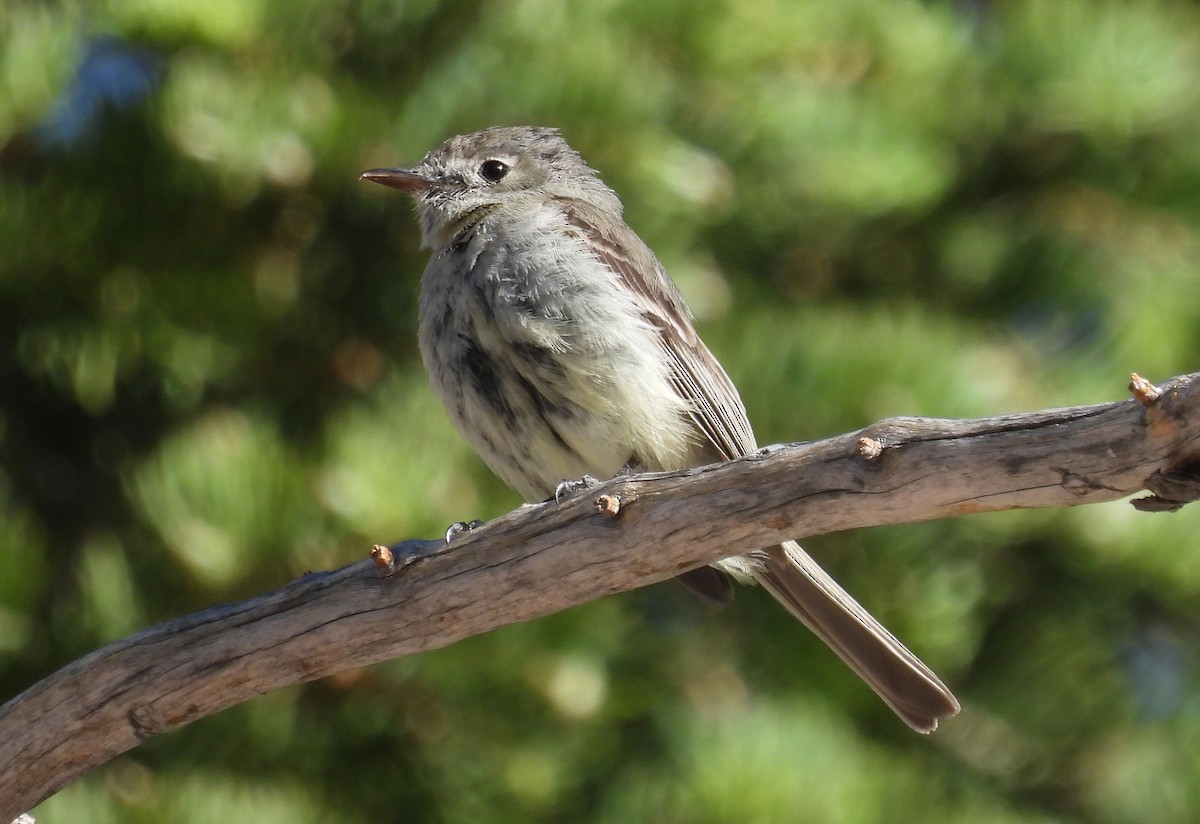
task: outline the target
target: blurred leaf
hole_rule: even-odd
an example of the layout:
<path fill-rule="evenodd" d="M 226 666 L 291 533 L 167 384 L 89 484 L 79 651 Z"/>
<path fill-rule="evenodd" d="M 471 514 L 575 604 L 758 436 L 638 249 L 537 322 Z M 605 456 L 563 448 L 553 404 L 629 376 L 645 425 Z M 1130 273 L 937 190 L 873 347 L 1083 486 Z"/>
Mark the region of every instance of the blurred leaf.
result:
<path fill-rule="evenodd" d="M 161 540 L 201 583 L 211 586 L 227 586 L 258 555 L 273 556 L 290 550 L 294 541 L 310 541 L 314 521 L 301 465 L 279 440 L 269 423 L 229 410 L 218 410 L 165 443 L 155 458 L 146 462 L 132 474 L 128 487 L 144 518 L 157 529 Z"/>

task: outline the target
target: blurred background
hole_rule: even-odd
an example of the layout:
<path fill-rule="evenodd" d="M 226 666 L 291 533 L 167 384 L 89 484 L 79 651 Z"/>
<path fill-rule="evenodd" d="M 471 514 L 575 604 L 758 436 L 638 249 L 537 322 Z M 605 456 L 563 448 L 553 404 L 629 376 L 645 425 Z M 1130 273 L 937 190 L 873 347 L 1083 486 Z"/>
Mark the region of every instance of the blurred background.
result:
<path fill-rule="evenodd" d="M 624 198 L 629 222 L 660 255 L 696 310 L 701 331 L 741 388 L 762 443 L 820 439 L 894 415 L 968 417 L 1123 399 L 1131 370 L 1157 381 L 1200 367 L 1200 10 L 1194 2 L 1013 2 L 620 0 L 97 0 L 91 3 L 0 0 L 0 700 L 103 644 L 175 616 L 275 589 L 301 573 L 359 561 L 372 543 L 439 534 L 452 521 L 494 517 L 519 503 L 460 442 L 426 384 L 416 351 L 416 289 L 425 262 L 410 204 L 398 193 L 356 181 L 362 169 L 415 161 L 446 136 L 495 124 L 554 124 Z M 1200 508 L 1149 516 L 1123 502 L 1068 510 L 1007 513 L 810 539 L 807 547 L 957 691 L 965 710 L 929 739 L 912 734 L 833 655 L 758 590 L 713 613 L 670 584 L 625 594 L 429 653 L 270 694 L 155 739 L 74 783 L 35 811 L 44 822 L 986 822 L 1186 822 L 1200 819 Z"/>

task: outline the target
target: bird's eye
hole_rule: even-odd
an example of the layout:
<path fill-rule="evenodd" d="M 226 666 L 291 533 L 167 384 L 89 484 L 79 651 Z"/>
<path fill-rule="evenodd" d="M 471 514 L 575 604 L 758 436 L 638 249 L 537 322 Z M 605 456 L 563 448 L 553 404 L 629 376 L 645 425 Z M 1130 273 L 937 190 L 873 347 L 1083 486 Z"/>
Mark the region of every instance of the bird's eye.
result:
<path fill-rule="evenodd" d="M 505 177 L 509 171 L 509 166 L 500 160 L 490 159 L 483 162 L 480 167 L 479 172 L 482 177 L 489 182 L 495 183 Z"/>

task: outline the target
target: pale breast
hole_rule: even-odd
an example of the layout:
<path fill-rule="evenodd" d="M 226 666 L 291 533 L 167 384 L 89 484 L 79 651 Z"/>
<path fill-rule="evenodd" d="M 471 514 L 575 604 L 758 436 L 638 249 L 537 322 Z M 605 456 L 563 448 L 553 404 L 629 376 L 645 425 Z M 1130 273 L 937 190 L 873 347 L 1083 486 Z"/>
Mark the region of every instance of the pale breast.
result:
<path fill-rule="evenodd" d="M 697 435 L 688 418 L 689 406 L 672 387 L 656 329 L 643 318 L 646 307 L 619 285 L 618 278 L 567 231 L 561 215 L 549 208 L 505 218 L 506 230 L 497 232 L 495 216 L 484 220 L 434 256 L 422 280 L 420 348 L 433 386 L 445 403 L 455 425 L 493 471 L 528 500 L 546 499 L 560 481 L 588 474 L 606 479 L 632 459 L 644 468 L 659 469 L 682 467 Z"/>

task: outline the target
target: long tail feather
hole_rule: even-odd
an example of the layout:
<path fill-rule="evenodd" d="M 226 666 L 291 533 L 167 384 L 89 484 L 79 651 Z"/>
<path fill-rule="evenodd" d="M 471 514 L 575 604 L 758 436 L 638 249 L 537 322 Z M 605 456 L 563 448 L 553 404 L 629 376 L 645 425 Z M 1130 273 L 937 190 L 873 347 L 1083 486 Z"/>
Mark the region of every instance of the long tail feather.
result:
<path fill-rule="evenodd" d="M 788 542 L 767 551 L 756 576 L 761 584 L 834 651 L 914 730 L 926 734 L 936 729 L 939 719 L 955 715 L 960 709 L 959 702 L 934 673 L 849 595 L 795 542 Z"/>

